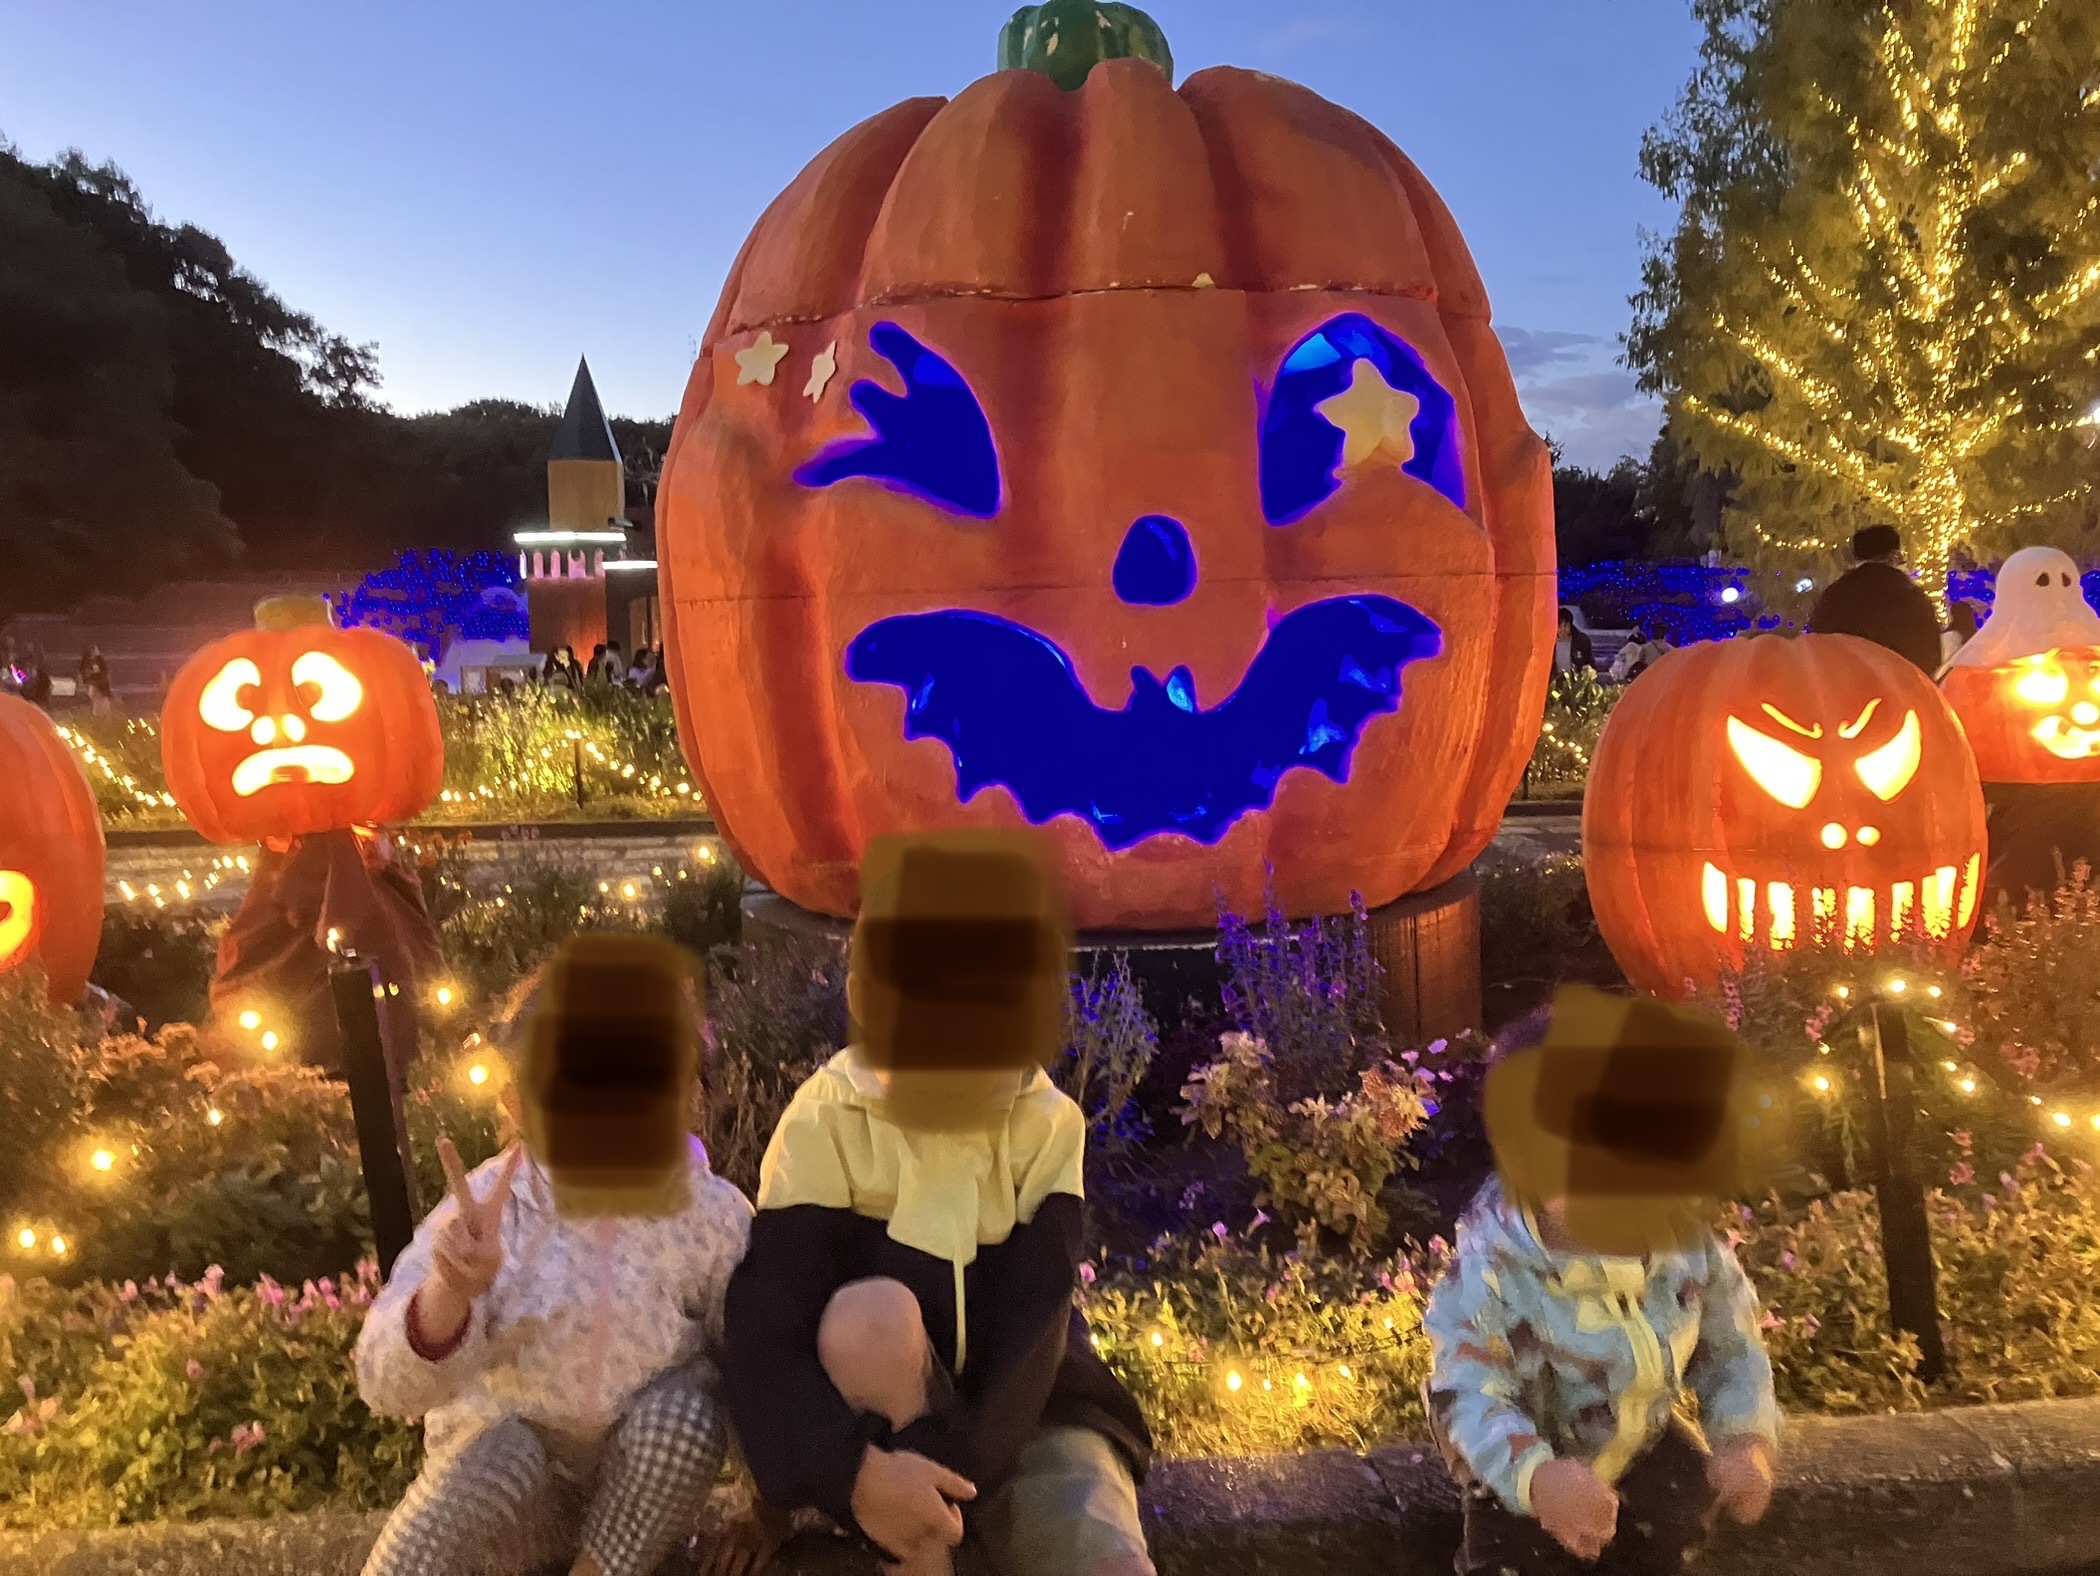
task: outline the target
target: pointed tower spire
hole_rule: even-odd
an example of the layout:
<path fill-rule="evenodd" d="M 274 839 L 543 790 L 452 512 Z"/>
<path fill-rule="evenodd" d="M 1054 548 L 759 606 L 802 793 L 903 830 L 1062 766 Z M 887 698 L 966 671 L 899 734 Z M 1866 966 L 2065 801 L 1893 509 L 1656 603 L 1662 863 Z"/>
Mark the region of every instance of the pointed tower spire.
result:
<path fill-rule="evenodd" d="M 554 531 L 601 532 L 622 524 L 625 508 L 623 463 L 586 363 L 581 358 L 568 403 L 548 458 L 549 527 Z"/>
<path fill-rule="evenodd" d="M 581 357 L 562 422 L 548 456 L 550 461 L 580 460 L 620 462 L 621 457 L 588 368 L 587 359 Z"/>

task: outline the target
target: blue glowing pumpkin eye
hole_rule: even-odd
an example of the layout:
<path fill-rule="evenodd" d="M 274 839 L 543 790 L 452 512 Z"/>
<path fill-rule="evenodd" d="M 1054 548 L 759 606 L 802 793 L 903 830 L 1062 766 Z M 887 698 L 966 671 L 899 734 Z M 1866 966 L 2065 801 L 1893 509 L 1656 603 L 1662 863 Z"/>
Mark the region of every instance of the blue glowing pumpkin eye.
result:
<path fill-rule="evenodd" d="M 1265 517 L 1273 527 L 1295 523 L 1339 490 L 1345 435 L 1318 407 L 1350 390 L 1359 362 L 1369 362 L 1389 389 L 1414 397 L 1419 406 L 1407 430 L 1413 453 L 1398 468 L 1435 488 L 1458 507 L 1465 508 L 1465 484 L 1456 403 L 1410 346 L 1364 315 L 1350 313 L 1330 321 L 1298 343 L 1283 362 L 1262 420 L 1259 485 Z"/>
<path fill-rule="evenodd" d="M 988 519 L 997 514 L 1001 500 L 1001 479 L 990 427 L 980 402 L 957 370 L 894 323 L 877 324 L 870 333 L 870 346 L 894 367 L 906 385 L 900 396 L 867 379 L 854 383 L 849 402 L 873 430 L 873 435 L 833 446 L 797 471 L 795 480 L 808 487 L 827 487 L 853 477 L 864 477 L 970 517 Z"/>

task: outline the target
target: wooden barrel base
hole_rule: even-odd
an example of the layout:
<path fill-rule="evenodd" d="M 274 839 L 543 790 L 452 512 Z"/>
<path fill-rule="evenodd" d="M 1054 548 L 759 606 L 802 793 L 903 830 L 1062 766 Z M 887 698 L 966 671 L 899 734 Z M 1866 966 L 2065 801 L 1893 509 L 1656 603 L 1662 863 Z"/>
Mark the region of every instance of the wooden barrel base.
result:
<path fill-rule="evenodd" d="M 1384 1016 L 1389 1038 L 1396 1047 L 1420 1046 L 1482 1025 L 1478 883 L 1470 870 L 1428 892 L 1408 895 L 1369 914 L 1370 942 L 1384 973 Z M 1212 929 L 1174 932 L 1098 931 L 1081 933 L 1074 946 L 1074 968 L 1083 974 L 1124 953 L 1155 1017 L 1179 1017 L 1182 1003 L 1193 997 L 1214 1008 L 1218 998 L 1217 932 Z M 826 937 L 844 945 L 852 929 L 850 922 L 806 911 L 755 883 L 747 889 L 742 905 L 745 939 L 762 941 L 767 933 Z"/>

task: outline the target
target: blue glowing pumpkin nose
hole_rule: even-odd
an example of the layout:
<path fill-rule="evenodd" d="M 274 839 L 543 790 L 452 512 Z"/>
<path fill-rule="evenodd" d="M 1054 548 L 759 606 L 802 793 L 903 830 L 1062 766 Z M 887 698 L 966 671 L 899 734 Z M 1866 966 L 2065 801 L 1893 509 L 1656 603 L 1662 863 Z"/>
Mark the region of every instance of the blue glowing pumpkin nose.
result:
<path fill-rule="evenodd" d="M 1153 515 L 1139 518 L 1128 531 L 1113 566 L 1112 583 L 1117 596 L 1128 605 L 1169 606 L 1188 598 L 1195 585 L 1196 569 L 1192 546 L 1184 526 L 1169 517 Z"/>

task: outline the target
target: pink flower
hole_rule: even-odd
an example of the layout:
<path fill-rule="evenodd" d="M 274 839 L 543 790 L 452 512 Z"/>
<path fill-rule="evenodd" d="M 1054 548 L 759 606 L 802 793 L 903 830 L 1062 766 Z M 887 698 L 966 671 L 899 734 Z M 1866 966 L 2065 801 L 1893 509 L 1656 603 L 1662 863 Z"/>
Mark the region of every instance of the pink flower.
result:
<path fill-rule="evenodd" d="M 192 1358 L 187 1361 L 185 1368 L 186 1376 L 193 1382 L 202 1379 L 204 1372 L 204 1368 L 198 1360 Z"/>
<path fill-rule="evenodd" d="M 1776 1312 L 1768 1309 L 1763 1315 L 1759 1324 L 1760 1330 L 1767 1331 L 1781 1327 L 1783 1322 Z"/>
<path fill-rule="evenodd" d="M 1083 1284 L 1090 1285 L 1095 1284 L 1096 1274 L 1091 1263 L 1082 1261 L 1078 1268 L 1079 1278 Z"/>
<path fill-rule="evenodd" d="M 127 1304 L 135 1302 L 139 1295 L 139 1289 L 135 1281 L 127 1279 L 122 1285 L 120 1292 L 120 1300 Z"/>
<path fill-rule="evenodd" d="M 1820 1321 L 1812 1314 L 1804 1317 L 1803 1323 L 1806 1333 L 1812 1337 L 1820 1331 Z"/>
<path fill-rule="evenodd" d="M 1964 1159 L 1949 1170 L 1949 1183 L 1955 1186 L 1965 1186 L 1974 1182 L 1976 1173 L 1972 1164 Z"/>
<path fill-rule="evenodd" d="M 224 1278 L 224 1271 L 221 1266 L 214 1264 L 209 1266 L 199 1284 L 207 1297 L 214 1299 L 221 1294 Z"/>
<path fill-rule="evenodd" d="M 1213 1224 L 1211 1231 L 1214 1237 L 1221 1242 L 1225 1241 L 1229 1234 L 1227 1228 L 1221 1220 Z"/>
<path fill-rule="evenodd" d="M 1261 1209 L 1257 1209 L 1249 1227 L 1250 1232 L 1258 1229 L 1271 1221 L 1271 1216 Z"/>
<path fill-rule="evenodd" d="M 1973 1136 L 1969 1130 L 1961 1129 L 1951 1132 L 1950 1137 L 1960 1151 L 1965 1155 L 1972 1153 L 1973 1147 Z"/>
<path fill-rule="evenodd" d="M 1792 1273 L 1797 1267 L 1797 1258 L 1791 1251 L 1784 1251 L 1780 1256 L 1780 1264 L 1786 1270 Z"/>
<path fill-rule="evenodd" d="M 251 1422 L 238 1425 L 231 1431 L 230 1440 L 237 1455 L 243 1455 L 265 1441 L 266 1431 L 260 1422 Z"/>

